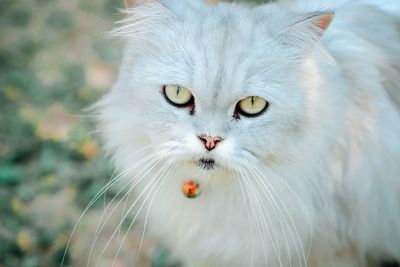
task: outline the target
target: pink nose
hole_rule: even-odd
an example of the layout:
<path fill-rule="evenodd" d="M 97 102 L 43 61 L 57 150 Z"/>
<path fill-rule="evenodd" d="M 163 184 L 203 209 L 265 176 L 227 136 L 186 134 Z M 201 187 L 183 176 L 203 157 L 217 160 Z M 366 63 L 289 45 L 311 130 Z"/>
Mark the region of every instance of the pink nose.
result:
<path fill-rule="evenodd" d="M 203 135 L 198 136 L 200 140 L 204 143 L 205 148 L 209 151 L 213 150 L 217 145 L 219 142 L 223 141 L 223 138 L 218 136 L 214 137 L 209 136 L 204 134 L 201 134 Z"/>

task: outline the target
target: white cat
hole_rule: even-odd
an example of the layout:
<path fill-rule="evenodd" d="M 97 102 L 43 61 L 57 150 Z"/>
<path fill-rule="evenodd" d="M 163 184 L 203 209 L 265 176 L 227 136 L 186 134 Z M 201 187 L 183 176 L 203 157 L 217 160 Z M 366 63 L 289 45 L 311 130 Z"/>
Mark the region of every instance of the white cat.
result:
<path fill-rule="evenodd" d="M 128 210 L 142 217 L 147 233 L 161 240 L 185 266 L 270 266 L 359 267 L 385 260 L 400 260 L 400 0 L 319 1 L 301 0 L 254 6 L 230 3 L 206 4 L 199 0 L 130 1 L 126 19 L 114 33 L 126 41 L 122 66 L 114 88 L 97 105 L 105 146 L 119 170 L 124 171 L 127 186 L 140 200 Z M 201 192 L 196 198 L 188 198 L 182 192 L 182 186 L 189 181 L 197 183 Z"/>

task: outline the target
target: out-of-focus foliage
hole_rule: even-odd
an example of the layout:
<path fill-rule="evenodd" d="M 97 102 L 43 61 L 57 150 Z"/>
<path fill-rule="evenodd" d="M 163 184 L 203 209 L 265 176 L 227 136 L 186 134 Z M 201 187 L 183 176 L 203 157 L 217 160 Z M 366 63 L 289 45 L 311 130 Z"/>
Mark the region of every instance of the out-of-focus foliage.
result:
<path fill-rule="evenodd" d="M 23 267 L 46 266 L 57 266 L 64 250 L 71 230 L 81 210 L 105 183 L 111 173 L 106 160 L 100 156 L 99 145 L 92 133 L 94 129 L 89 120 L 84 119 L 83 109 L 96 101 L 111 85 L 115 75 L 119 56 L 118 50 L 103 36 L 112 26 L 112 22 L 120 18 L 115 0 L 94 1 L 2 0 L 0 4 L 0 217 L 0 266 L 19 266 Z"/>
<path fill-rule="evenodd" d="M 0 0 L 0 267 L 15 267 L 58 266 L 72 229 L 83 209 L 111 176 L 111 168 L 101 154 L 98 142 L 93 134 L 95 128 L 91 121 L 85 118 L 84 108 L 88 107 L 110 88 L 115 77 L 120 56 L 119 49 L 114 42 L 105 38 L 106 32 L 112 28 L 113 22 L 121 18 L 116 8 L 122 7 L 122 0 L 67 0 L 61 1 L 39 0 Z M 163 251 L 154 250 L 153 266 L 163 266 L 165 255 Z M 115 195 L 111 192 L 106 194 L 105 201 Z M 72 255 L 67 253 L 66 266 Z M 94 221 L 94 225 L 87 226 L 95 229 L 98 222 Z M 79 253 L 89 253 L 85 247 Z M 102 208 L 102 205 L 95 205 L 92 209 Z M 126 266 L 122 263 L 118 266 Z"/>

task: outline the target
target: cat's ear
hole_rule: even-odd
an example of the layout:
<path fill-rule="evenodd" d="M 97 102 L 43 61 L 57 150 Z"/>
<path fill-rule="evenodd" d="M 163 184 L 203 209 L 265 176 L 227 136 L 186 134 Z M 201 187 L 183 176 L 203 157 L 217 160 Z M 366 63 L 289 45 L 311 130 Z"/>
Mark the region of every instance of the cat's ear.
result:
<path fill-rule="evenodd" d="M 134 0 L 124 0 L 125 7 L 128 9 L 134 6 L 134 5 L 136 1 Z"/>
<path fill-rule="evenodd" d="M 129 9 L 140 4 L 152 2 L 155 2 L 152 0 L 124 0 L 125 6 L 128 10 Z"/>
<path fill-rule="evenodd" d="M 279 35 L 279 39 L 286 44 L 297 46 L 301 46 L 308 45 L 314 46 L 329 27 L 334 18 L 334 12 L 320 12 L 316 13 L 311 13 L 296 19 L 296 21 L 289 26 L 283 31 Z"/>
<path fill-rule="evenodd" d="M 217 5 L 219 2 L 219 0 L 205 0 L 203 1 L 207 4 L 213 5 Z"/>
<path fill-rule="evenodd" d="M 317 13 L 312 14 L 305 18 L 301 21 L 297 23 L 298 26 L 303 27 L 307 27 L 311 30 L 316 34 L 320 36 L 322 36 L 328 28 L 333 20 L 334 18 L 334 13 L 332 12 L 326 12 L 322 13 Z"/>

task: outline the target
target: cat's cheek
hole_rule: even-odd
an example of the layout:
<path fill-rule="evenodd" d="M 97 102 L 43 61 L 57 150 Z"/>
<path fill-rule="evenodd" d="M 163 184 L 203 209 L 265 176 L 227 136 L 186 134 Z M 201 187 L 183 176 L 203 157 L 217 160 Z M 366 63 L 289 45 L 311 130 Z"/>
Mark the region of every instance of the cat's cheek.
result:
<path fill-rule="evenodd" d="M 235 147 L 236 147 L 235 143 L 236 143 L 234 139 L 232 138 L 227 138 L 222 142 L 220 143 L 215 151 L 215 156 L 216 160 L 222 162 L 220 163 L 229 164 L 231 161 L 232 157 L 235 157 L 236 151 Z"/>
<path fill-rule="evenodd" d="M 201 158 L 199 157 L 204 154 L 204 148 L 202 144 L 194 133 L 181 129 L 181 133 L 177 134 L 177 137 L 173 138 L 176 142 L 171 158 L 174 162 L 186 162 Z"/>
<path fill-rule="evenodd" d="M 205 152 L 202 144 L 194 133 L 193 133 L 185 136 L 182 140 L 182 148 L 183 152 L 188 154 L 189 155 L 200 155 Z"/>

